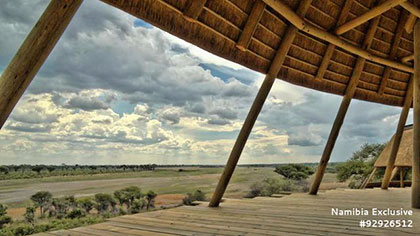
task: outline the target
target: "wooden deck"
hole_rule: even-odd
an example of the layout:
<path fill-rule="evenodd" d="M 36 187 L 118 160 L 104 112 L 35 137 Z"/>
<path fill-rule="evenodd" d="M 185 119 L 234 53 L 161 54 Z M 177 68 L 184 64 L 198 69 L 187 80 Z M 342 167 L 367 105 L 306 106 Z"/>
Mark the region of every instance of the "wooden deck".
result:
<path fill-rule="evenodd" d="M 219 208 L 209 208 L 205 202 L 197 206 L 189 206 L 113 218 L 104 223 L 68 230 L 45 233 L 37 235 L 109 235 L 113 236 L 130 235 L 323 235 L 413 235 L 420 235 L 420 210 L 414 210 L 413 216 L 374 217 L 370 216 L 331 216 L 331 208 L 347 209 L 358 208 L 363 208 L 371 211 L 372 208 L 410 209 L 410 188 L 400 189 L 395 188 L 387 190 L 374 189 L 356 190 L 335 190 L 319 193 L 318 197 L 305 194 L 294 194 L 280 198 L 260 198 L 239 200 L 235 199 L 226 199 Z M 361 219 L 390 219 L 413 220 L 413 228 L 362 228 L 358 226 Z"/>

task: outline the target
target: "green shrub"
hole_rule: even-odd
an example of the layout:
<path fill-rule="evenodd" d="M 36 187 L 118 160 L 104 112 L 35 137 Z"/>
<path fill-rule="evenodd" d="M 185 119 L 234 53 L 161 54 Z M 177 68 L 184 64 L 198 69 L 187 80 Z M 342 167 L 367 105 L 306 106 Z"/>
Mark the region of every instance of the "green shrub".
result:
<path fill-rule="evenodd" d="M 0 228 L 3 228 L 3 226 L 12 222 L 12 221 L 11 217 L 7 215 L 7 207 L 5 205 L 1 204 L 0 205 Z"/>
<path fill-rule="evenodd" d="M 310 167 L 306 166 L 302 164 L 288 164 L 286 165 L 276 166 L 275 170 L 273 171 L 285 177 L 286 179 L 297 180 L 307 179 L 308 177 L 314 173 L 314 170 Z"/>
<path fill-rule="evenodd" d="M 112 196 L 108 194 L 98 193 L 99 194 L 95 194 L 95 203 L 96 201 L 95 207 L 99 213 L 103 214 L 110 210 L 110 207 L 113 211 L 114 210 L 116 203 L 116 202 Z"/>
<path fill-rule="evenodd" d="M 137 199 L 133 201 L 132 207 L 131 209 L 131 213 L 136 214 L 134 213 L 138 213 L 147 206 L 147 201 L 143 198 L 141 199 Z"/>
<path fill-rule="evenodd" d="M 26 207 L 26 210 L 24 215 L 25 221 L 31 224 L 33 224 L 35 221 L 35 214 L 36 208 L 33 206 L 28 206 L 30 207 Z"/>
<path fill-rule="evenodd" d="M 260 182 L 257 182 L 251 185 L 249 193 L 245 195 L 245 197 L 250 198 L 256 197 L 259 196 L 271 196 L 271 195 L 280 193 L 286 191 L 292 191 L 293 187 L 293 185 L 292 181 L 288 180 L 281 180 L 273 178 L 267 178 Z"/>
<path fill-rule="evenodd" d="M 85 216 L 85 214 L 81 209 L 77 208 L 74 209 L 67 213 L 66 218 L 72 219 L 81 218 Z"/>
<path fill-rule="evenodd" d="M 196 205 L 192 202 L 197 201 L 206 201 L 206 197 L 204 193 L 200 190 L 196 190 L 195 192 L 191 193 L 186 193 L 188 194 L 184 197 L 183 202 L 184 205 Z"/>
<path fill-rule="evenodd" d="M 81 208 L 85 210 L 85 212 L 89 214 L 91 210 L 92 210 L 94 206 L 94 202 L 89 198 L 85 198 L 77 200 L 78 204 Z"/>
<path fill-rule="evenodd" d="M 193 199 L 196 201 L 205 201 L 206 199 L 206 197 L 204 193 L 200 190 L 196 190 L 193 194 Z"/>
<path fill-rule="evenodd" d="M 52 194 L 50 192 L 46 191 L 40 191 L 31 196 L 31 198 L 30 198 L 36 205 L 36 206 L 40 208 L 41 217 L 44 217 L 45 215 L 46 210 L 48 209 L 51 203 L 52 198 Z"/>

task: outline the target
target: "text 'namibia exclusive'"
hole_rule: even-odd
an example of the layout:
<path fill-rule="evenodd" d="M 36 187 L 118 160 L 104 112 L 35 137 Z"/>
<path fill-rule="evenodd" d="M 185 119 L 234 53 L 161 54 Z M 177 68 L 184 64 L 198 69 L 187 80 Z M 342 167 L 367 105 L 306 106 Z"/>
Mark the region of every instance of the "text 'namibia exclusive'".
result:
<path fill-rule="evenodd" d="M 413 214 L 413 210 L 406 210 L 402 208 L 398 209 L 392 209 L 388 208 L 384 209 L 373 208 L 371 209 L 357 208 L 347 209 L 331 208 L 331 215 L 338 216 L 369 216 L 367 215 L 376 216 L 412 216 Z"/>

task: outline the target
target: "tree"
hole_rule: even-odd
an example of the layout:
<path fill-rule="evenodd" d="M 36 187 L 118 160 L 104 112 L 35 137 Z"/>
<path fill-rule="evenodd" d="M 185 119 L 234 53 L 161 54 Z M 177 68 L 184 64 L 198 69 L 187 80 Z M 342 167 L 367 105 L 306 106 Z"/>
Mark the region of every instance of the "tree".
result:
<path fill-rule="evenodd" d="M 50 192 L 46 191 L 41 191 L 31 196 L 31 200 L 36 204 L 36 206 L 40 208 L 41 217 L 44 217 L 46 209 L 50 206 L 52 198 L 52 194 Z"/>
<path fill-rule="evenodd" d="M 96 204 L 95 207 L 99 213 L 104 213 L 108 211 L 110 207 L 111 207 L 116 204 L 116 202 L 111 195 L 107 194 L 100 193 L 96 194 L 95 195 L 95 200 Z"/>
<path fill-rule="evenodd" d="M 273 171 L 285 177 L 286 179 L 297 180 L 307 179 L 308 177 L 314 173 L 314 170 L 310 167 L 306 166 L 302 164 L 288 164 L 286 165 L 276 166 L 275 170 Z"/>
<path fill-rule="evenodd" d="M 351 158 L 344 163 L 338 164 L 336 168 L 337 170 L 337 179 L 341 182 L 351 179 L 349 186 L 352 188 L 358 188 L 364 179 L 372 172 L 374 163 L 380 154 L 383 150 L 386 144 L 366 144 L 368 143 L 362 145 L 358 151 L 354 152 Z M 378 176 L 382 175 L 381 171 L 377 171 Z"/>
<path fill-rule="evenodd" d="M 34 206 L 28 206 L 30 207 L 26 207 L 26 211 L 24 215 L 25 221 L 31 224 L 33 224 L 35 220 L 35 213 L 36 207 Z"/>
<path fill-rule="evenodd" d="M 154 204 L 154 199 L 156 198 L 157 194 L 150 190 L 146 195 L 145 198 L 146 196 L 147 204 L 147 209 L 148 211 L 150 207 L 155 207 Z"/>
<path fill-rule="evenodd" d="M 94 206 L 94 202 L 90 199 L 89 198 L 86 198 L 78 200 L 78 205 L 83 209 L 89 214 L 91 210 L 92 210 Z"/>
<path fill-rule="evenodd" d="M 7 207 L 2 204 L 0 204 L 0 229 L 6 224 L 11 223 L 12 221 L 11 217 L 7 215 Z"/>
<path fill-rule="evenodd" d="M 114 192 L 114 197 L 119 201 L 120 205 L 126 204 L 128 210 L 130 211 L 131 209 L 132 203 L 133 205 L 134 200 L 139 199 L 142 197 L 141 189 L 135 186 L 131 186 Z"/>

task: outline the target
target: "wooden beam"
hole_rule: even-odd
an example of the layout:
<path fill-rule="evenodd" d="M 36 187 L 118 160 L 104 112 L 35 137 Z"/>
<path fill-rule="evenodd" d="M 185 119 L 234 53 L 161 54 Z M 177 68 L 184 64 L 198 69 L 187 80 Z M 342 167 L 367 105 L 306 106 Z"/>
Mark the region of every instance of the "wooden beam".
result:
<path fill-rule="evenodd" d="M 298 31 L 295 27 L 290 25 L 285 33 L 285 35 L 282 40 L 264 81 L 252 105 L 235 143 L 223 172 L 209 204 L 209 207 L 215 207 L 219 206 L 221 200 L 234 171 L 247 140 L 255 122 L 259 114 L 273 84 L 285 60 L 287 54 L 291 46 Z M 304 16 L 310 5 L 313 0 L 304 0 L 300 2 L 297 12 L 300 16 Z"/>
<path fill-rule="evenodd" d="M 257 0 L 254 4 L 250 14 L 249 15 L 247 21 L 243 30 L 239 38 L 237 45 L 236 45 L 240 50 L 245 51 L 248 47 L 252 37 L 262 16 L 265 9 L 266 5 L 265 3 L 259 0 Z"/>
<path fill-rule="evenodd" d="M 414 68 L 415 70 L 413 80 L 413 150 L 412 173 L 412 195 L 411 204 L 413 208 L 420 208 L 420 22 L 418 19 L 414 29 Z"/>
<path fill-rule="evenodd" d="M 417 16 L 413 14 L 410 14 L 410 15 L 404 27 L 404 28 L 408 34 L 411 34 L 413 30 L 414 26 L 414 24 L 415 24 L 417 20 Z"/>
<path fill-rule="evenodd" d="M 401 6 L 412 14 L 419 18 L 420 18 L 420 9 L 416 6 L 410 2 L 409 1 L 405 1 L 400 4 Z"/>
<path fill-rule="evenodd" d="M 267 5 L 271 7 L 285 18 L 298 29 L 308 34 L 333 44 L 345 50 L 357 55 L 370 61 L 376 62 L 376 63 L 392 67 L 406 72 L 413 73 L 414 69 L 406 65 L 381 57 L 372 54 L 365 50 L 361 48 L 351 44 L 342 39 L 337 36 L 311 25 L 305 21 L 300 17 L 291 9 L 285 4 L 281 1 L 277 0 L 263 0 Z"/>
<path fill-rule="evenodd" d="M 335 30 L 336 35 L 340 35 L 364 23 L 378 16 L 392 8 L 402 3 L 407 0 L 388 0 L 383 3 L 371 9 L 365 13 L 359 16 L 340 26 Z"/>
<path fill-rule="evenodd" d="M 355 92 L 362 72 L 366 61 L 366 58 L 358 57 L 351 77 L 345 93 L 344 95 L 331 131 L 325 147 L 319 164 L 309 193 L 313 195 L 317 194 L 329 160 L 334 147 L 346 114 L 352 98 L 353 98 Z M 369 29 L 364 39 L 363 46 L 365 49 L 369 49 L 373 40 L 373 36 L 376 31 L 379 24 L 380 17 L 377 17 L 371 21 Z"/>
<path fill-rule="evenodd" d="M 315 77 L 316 80 L 321 80 L 324 76 L 325 73 L 327 69 L 331 58 L 335 49 L 335 45 L 330 43 L 329 43 L 323 58 L 319 67 L 317 73 Z M 354 0 L 346 0 L 342 9 L 336 25 L 340 25 L 344 23 L 347 18 Z"/>
<path fill-rule="evenodd" d="M 410 55 L 409 55 L 401 58 L 401 61 L 405 63 L 409 63 L 407 62 L 415 60 L 414 59 L 414 54 Z"/>
<path fill-rule="evenodd" d="M 365 189 L 368 183 L 370 182 L 374 175 L 377 170 L 377 166 L 376 168 L 375 166 L 371 173 L 362 184 L 360 187 L 360 189 Z"/>
<path fill-rule="evenodd" d="M 3 126 L 11 112 L 26 89 L 45 61 L 70 22 L 83 0 L 52 0 L 19 49 L 9 64 L 3 72 L 0 78 L 0 128 Z"/>
<path fill-rule="evenodd" d="M 183 12 L 185 19 L 186 19 L 193 22 L 193 21 L 197 20 L 198 17 L 203 9 L 206 2 L 206 0 L 188 0 L 185 5 Z"/>
<path fill-rule="evenodd" d="M 392 169 L 391 178 L 390 176 L 391 181 L 394 179 L 399 171 L 399 168 L 401 167 L 395 167 Z"/>
<path fill-rule="evenodd" d="M 403 188 L 404 188 L 404 168 L 402 167 L 400 167 L 400 187 Z"/>
<path fill-rule="evenodd" d="M 390 155 L 388 159 L 387 165 L 383 179 L 381 187 L 383 189 L 387 189 L 391 180 L 391 176 L 394 165 L 400 145 L 409 111 L 410 110 L 413 98 L 413 78 L 411 78 L 406 94 L 404 101 L 404 105 L 401 113 L 400 116 L 396 132 L 394 136 L 391 150 Z"/>
<path fill-rule="evenodd" d="M 400 42 L 403 34 L 404 26 L 408 19 L 407 15 L 403 12 L 401 14 L 393 40 L 390 53 L 388 58 L 391 60 L 395 60 Z M 384 92 L 389 78 L 391 73 L 392 68 L 388 67 L 387 66 L 384 70 L 380 84 L 378 90 L 378 94 L 382 95 Z"/>

